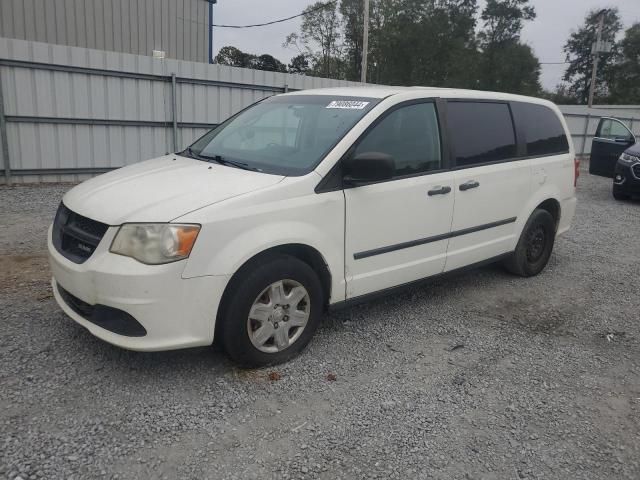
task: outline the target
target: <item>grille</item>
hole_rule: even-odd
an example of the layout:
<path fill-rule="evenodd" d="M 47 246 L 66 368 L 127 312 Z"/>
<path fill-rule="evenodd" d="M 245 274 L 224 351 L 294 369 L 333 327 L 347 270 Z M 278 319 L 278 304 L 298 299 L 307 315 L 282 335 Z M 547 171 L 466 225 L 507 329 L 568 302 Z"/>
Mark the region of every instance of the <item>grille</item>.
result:
<path fill-rule="evenodd" d="M 637 163 L 632 167 L 633 173 L 635 177 L 640 179 L 640 164 Z"/>
<path fill-rule="evenodd" d="M 56 249 L 64 256 L 75 263 L 81 264 L 87 260 L 94 252 L 108 228 L 108 225 L 95 221 L 80 215 L 68 209 L 65 205 L 61 203 L 56 214 L 53 227 L 53 243 Z"/>
<path fill-rule="evenodd" d="M 74 296 L 58 284 L 58 291 L 64 302 L 77 314 L 86 320 L 100 327 L 117 334 L 132 337 L 140 337 L 145 336 L 147 332 L 143 325 L 138 322 L 134 317 L 124 311 L 111 307 L 99 304 L 95 305 L 91 305 Z"/>

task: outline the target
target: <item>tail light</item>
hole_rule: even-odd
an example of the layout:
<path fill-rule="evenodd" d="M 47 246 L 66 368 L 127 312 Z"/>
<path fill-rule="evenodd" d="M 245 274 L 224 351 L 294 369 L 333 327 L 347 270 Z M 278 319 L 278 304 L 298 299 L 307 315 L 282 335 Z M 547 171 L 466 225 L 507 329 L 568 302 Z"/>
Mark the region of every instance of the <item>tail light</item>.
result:
<path fill-rule="evenodd" d="M 574 161 L 574 187 L 578 186 L 577 185 L 577 182 L 580 174 L 579 170 L 580 164 L 580 160 L 577 158 L 575 158 Z"/>

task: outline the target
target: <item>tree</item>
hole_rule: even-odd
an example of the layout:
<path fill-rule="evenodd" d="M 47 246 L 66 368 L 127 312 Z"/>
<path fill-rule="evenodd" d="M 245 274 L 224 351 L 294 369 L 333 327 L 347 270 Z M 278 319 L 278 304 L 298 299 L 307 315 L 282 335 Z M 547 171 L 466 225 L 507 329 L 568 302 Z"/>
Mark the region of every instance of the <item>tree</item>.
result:
<path fill-rule="evenodd" d="M 529 0 L 488 0 L 485 8 L 482 13 L 481 18 L 485 23 L 485 29 L 479 35 L 481 42 L 485 45 L 495 45 L 507 42 L 518 42 L 520 39 L 520 34 L 523 27 L 523 21 L 533 20 L 536 16 L 535 10 L 533 6 L 528 5 Z"/>
<path fill-rule="evenodd" d="M 281 62 L 272 56 L 268 54 L 264 54 L 257 57 L 252 68 L 259 70 L 271 71 L 276 72 L 281 72 L 283 73 L 287 71 L 286 66 Z"/>
<path fill-rule="evenodd" d="M 326 3 L 317 2 L 305 8 L 301 27 L 300 34 L 294 33 L 288 36 L 285 42 L 284 46 L 295 46 L 300 52 L 304 51 L 312 60 L 312 69 L 314 74 L 330 78 L 340 78 L 342 61 L 341 28 L 341 18 L 337 10 L 337 3 L 333 2 Z"/>
<path fill-rule="evenodd" d="M 256 58 L 255 55 L 248 54 L 233 46 L 226 46 L 220 49 L 214 60 L 214 63 L 237 67 L 252 68 Z"/>
<path fill-rule="evenodd" d="M 372 82 L 405 85 L 418 85 L 472 87 L 477 55 L 475 31 L 477 0 L 372 0 L 371 4 L 368 72 L 367 77 Z M 360 78 L 362 23 L 362 0 L 342 0 L 340 7 L 344 18 L 345 61 L 348 78 L 356 80 Z"/>
<path fill-rule="evenodd" d="M 279 72 L 286 72 L 287 70 L 284 64 L 269 54 L 263 54 L 259 56 L 244 52 L 233 46 L 224 46 L 219 52 L 214 59 L 214 63 L 231 66 L 245 68 L 250 68 L 260 70 Z"/>
<path fill-rule="evenodd" d="M 529 0 L 488 0 L 480 18 L 484 21 L 484 28 L 478 36 L 482 52 L 482 57 L 480 61 L 479 84 L 480 89 L 535 95 L 541 94 L 541 87 L 539 82 L 540 70 L 540 64 L 532 49 L 527 45 L 520 43 L 520 35 L 525 21 L 533 20 L 536 16 L 534 8 L 528 4 Z"/>
<path fill-rule="evenodd" d="M 561 83 L 556 86 L 555 91 L 543 91 L 541 94 L 542 97 L 551 101 L 554 103 L 562 105 L 574 105 L 578 103 L 577 99 L 569 91 L 569 89 L 566 83 Z"/>
<path fill-rule="evenodd" d="M 295 74 L 301 74 L 305 75 L 309 72 L 310 68 L 308 56 L 302 53 L 292 58 L 288 66 L 288 72 Z"/>
<path fill-rule="evenodd" d="M 626 31 L 623 39 L 620 43 L 620 62 L 612 68 L 612 75 L 610 79 L 611 102 L 621 104 L 635 104 L 640 103 L 640 23 L 636 23 Z"/>
<path fill-rule="evenodd" d="M 582 103 L 587 103 L 591 81 L 593 58 L 591 51 L 592 45 L 596 40 L 600 12 L 594 10 L 589 12 L 582 27 L 571 34 L 563 49 L 566 55 L 566 61 L 570 63 L 562 79 L 568 84 L 569 92 Z M 608 82 L 612 77 L 613 66 L 618 55 L 615 43 L 615 37 L 622 27 L 618 10 L 615 8 L 605 10 L 602 34 L 602 40 L 612 42 L 613 46 L 612 52 L 607 54 L 600 54 L 596 82 L 597 87 L 595 91 L 596 98 L 606 97 L 608 93 Z"/>

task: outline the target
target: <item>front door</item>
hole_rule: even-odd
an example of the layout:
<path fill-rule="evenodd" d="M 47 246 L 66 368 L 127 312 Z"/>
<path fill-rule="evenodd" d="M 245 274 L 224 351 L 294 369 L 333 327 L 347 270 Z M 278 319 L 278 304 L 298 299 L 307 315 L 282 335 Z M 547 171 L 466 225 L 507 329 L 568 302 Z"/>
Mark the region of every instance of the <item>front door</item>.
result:
<path fill-rule="evenodd" d="M 346 214 L 345 261 L 345 277 L 347 281 L 347 299 L 403 284 L 443 272 L 454 202 L 453 175 L 443 160 L 436 104 L 428 100 L 394 107 L 365 133 L 352 150 L 351 155 L 374 152 L 390 155 L 395 160 L 395 176 L 387 181 L 345 189 Z"/>
<path fill-rule="evenodd" d="M 599 123 L 592 144 L 589 168 L 589 173 L 595 175 L 613 178 L 615 165 L 621 154 L 628 148 L 635 143 L 635 138 L 631 131 L 619 120 L 612 118 L 602 118 Z"/>

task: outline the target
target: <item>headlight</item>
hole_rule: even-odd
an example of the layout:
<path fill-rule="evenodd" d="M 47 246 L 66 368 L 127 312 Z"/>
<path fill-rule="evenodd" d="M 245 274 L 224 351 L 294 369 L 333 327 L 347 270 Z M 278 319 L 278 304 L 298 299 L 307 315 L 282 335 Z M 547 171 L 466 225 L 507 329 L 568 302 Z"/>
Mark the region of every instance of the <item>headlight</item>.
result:
<path fill-rule="evenodd" d="M 145 264 L 163 264 L 181 260 L 188 257 L 192 249 L 200 229 L 200 225 L 186 224 L 123 224 L 115 236 L 110 249 L 111 252 L 133 258 Z"/>
<path fill-rule="evenodd" d="M 632 155 L 626 153 L 622 153 L 622 154 L 619 158 L 620 161 L 627 164 L 632 164 L 638 162 L 640 162 L 640 157 Z"/>

